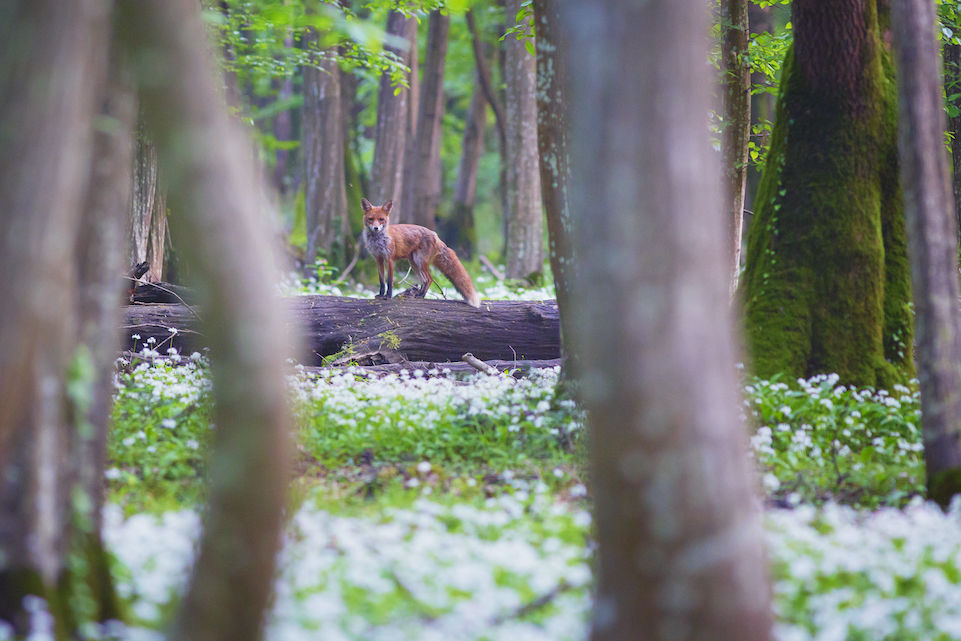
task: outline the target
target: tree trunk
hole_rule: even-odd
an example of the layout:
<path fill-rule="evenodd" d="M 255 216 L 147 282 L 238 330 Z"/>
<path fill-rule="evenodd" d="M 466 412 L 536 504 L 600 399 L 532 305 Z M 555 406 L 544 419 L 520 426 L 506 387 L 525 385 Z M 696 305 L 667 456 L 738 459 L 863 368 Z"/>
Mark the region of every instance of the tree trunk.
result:
<path fill-rule="evenodd" d="M 846 384 L 888 386 L 913 375 L 910 282 L 897 162 L 897 106 L 891 58 L 881 37 L 874 0 L 847 0 L 831 3 L 797 0 L 792 5 L 795 40 L 783 66 L 780 95 L 772 141 L 749 235 L 744 285 L 747 336 L 755 373 L 765 378 L 781 372 L 791 378 L 835 371 Z"/>
<path fill-rule="evenodd" d="M 951 146 L 952 187 L 953 191 L 956 225 L 959 235 L 959 247 L 961 247 L 961 99 L 952 96 L 961 95 L 961 45 L 944 43 L 944 85 L 948 102 L 957 112 L 948 118 L 947 130 L 953 134 Z"/>
<path fill-rule="evenodd" d="M 936 16 L 933 0 L 902 0 L 893 4 L 892 19 L 899 72 L 900 118 L 899 146 L 905 198 L 905 217 L 910 250 L 914 303 L 917 320 L 917 361 L 921 392 L 922 412 L 921 418 L 929 497 L 946 508 L 955 494 L 961 493 L 961 320 L 957 236 L 952 189 L 943 141 L 945 126 L 938 45 L 935 35 Z"/>
<path fill-rule="evenodd" d="M 154 200 L 154 211 L 150 219 L 150 235 L 146 258 L 150 265 L 146 278 L 149 282 L 162 282 L 164 274 L 164 266 L 167 225 L 167 216 L 166 197 L 159 185 Z"/>
<path fill-rule="evenodd" d="M 453 208 L 449 233 L 445 234 L 445 242 L 463 257 L 470 258 L 476 249 L 477 237 L 474 216 L 477 176 L 480 158 L 483 151 L 483 141 L 486 124 L 487 103 L 479 84 L 474 88 L 467 114 L 462 142 L 462 152 L 455 189 Z"/>
<path fill-rule="evenodd" d="M 484 44 L 481 39 L 473 12 L 468 10 L 465 15 L 466 22 L 471 33 L 474 58 L 480 84 L 486 98 L 494 114 L 499 146 L 498 148 L 501 160 L 499 171 L 499 181 L 498 185 L 502 222 L 502 228 L 506 229 L 506 222 L 504 216 L 507 210 L 506 189 L 507 146 L 506 117 L 504 113 L 503 101 L 493 85 L 490 66 L 484 53 Z M 502 48 L 498 48 L 498 57 L 502 58 Z"/>
<path fill-rule="evenodd" d="M 543 221 L 537 139 L 537 108 L 535 92 L 536 72 L 536 61 L 516 35 L 508 35 L 505 41 L 506 127 L 507 140 L 506 154 L 506 192 L 507 196 L 505 257 L 507 278 L 526 280 L 533 283 L 539 282 L 543 269 L 544 256 L 543 239 Z M 506 4 L 507 16 L 514 16 L 520 8 L 521 0 L 508 0 Z"/>
<path fill-rule="evenodd" d="M 569 80 L 564 52 L 568 45 L 559 32 L 557 0 L 533 0 L 537 38 L 536 42 L 537 84 L 537 131 L 541 190 L 548 228 L 550 262 L 562 325 L 563 351 L 566 362 L 564 376 L 569 380 L 568 371 L 576 372 L 577 359 L 568 340 L 569 332 L 565 327 L 566 320 L 572 316 L 570 287 L 573 267 L 576 263 L 573 254 L 573 225 L 569 199 L 570 163 L 568 141 L 567 87 Z"/>
<path fill-rule="evenodd" d="M 133 178 L 133 192 L 131 196 L 131 206 L 129 230 L 130 238 L 128 245 L 128 266 L 136 265 L 146 260 L 149 247 L 152 217 L 155 210 L 155 201 L 159 192 L 156 150 L 143 124 L 142 119 L 138 118 Z"/>
<path fill-rule="evenodd" d="M 266 240 L 269 236 L 249 151 L 237 124 L 227 115 L 205 39 L 199 7 L 194 0 L 123 0 L 124 14 L 119 31 L 134 55 L 142 55 L 176 73 L 138 77 L 150 129 L 154 134 L 172 208 L 180 214 L 173 221 L 181 227 L 181 249 L 204 284 L 198 291 L 204 312 L 203 330 L 211 349 L 214 398 L 215 443 L 210 468 L 211 481 L 205 527 L 193 573 L 169 637 L 173 639 L 245 641 L 259 638 L 274 572 L 282 515 L 286 502 L 288 433 L 291 425 L 283 380 L 284 360 L 288 354 L 275 292 L 276 276 Z M 342 144 L 336 146 L 336 157 L 342 158 Z"/>
<path fill-rule="evenodd" d="M 771 615 L 760 520 L 745 451 L 746 435 L 739 414 L 722 220 L 719 175 L 706 136 L 712 84 L 708 60 L 708 8 L 698 0 L 598 0 L 590 3 L 563 2 L 562 23 L 571 37 L 566 53 L 571 79 L 572 207 L 578 263 L 572 331 L 582 357 L 581 389 L 590 427 L 591 476 L 598 551 L 592 640 L 603 641 L 665 640 L 762 641 L 771 638 Z"/>
<path fill-rule="evenodd" d="M 283 195 L 287 193 L 289 186 L 289 178 L 288 173 L 291 150 L 285 149 L 277 149 L 275 153 L 275 163 L 272 177 L 275 191 L 279 194 Z M 290 107 L 279 112 L 273 119 L 273 135 L 277 141 L 287 142 L 293 139 L 293 119 Z M 293 95 L 293 78 L 290 74 L 283 78 L 279 88 L 277 100 L 282 103 L 289 103 Z M 288 33 L 284 41 L 285 48 L 291 49 L 295 46 L 292 33 Z"/>
<path fill-rule="evenodd" d="M 378 102 L 377 121 L 374 134 L 374 154 L 371 170 L 371 180 L 370 193 L 365 195 L 370 201 L 380 204 L 392 199 L 398 212 L 405 210 L 402 198 L 405 154 L 407 149 L 410 124 L 409 94 L 416 68 L 408 76 L 408 87 L 394 87 L 389 74 L 382 74 L 378 92 Z M 386 30 L 388 34 L 405 39 L 410 46 L 404 51 L 391 46 L 385 47 L 409 66 L 416 55 L 417 41 L 417 25 L 415 17 L 408 18 L 398 11 L 390 11 Z M 357 203 L 350 202 L 348 207 L 356 207 Z"/>
<path fill-rule="evenodd" d="M 748 0 L 723 0 L 721 7 L 723 85 L 723 136 L 722 143 L 725 198 L 728 208 L 727 220 L 729 257 L 730 293 L 733 298 L 737 288 L 741 253 L 744 203 L 746 186 L 751 119 L 751 101 L 750 97 L 751 75 L 748 53 Z"/>
<path fill-rule="evenodd" d="M 0 564 L 0 619 L 13 622 L 15 635 L 26 635 L 22 596 L 32 593 L 46 598 L 54 619 L 54 633 L 64 637 L 75 632 L 69 593 L 67 554 L 75 540 L 72 492 L 77 481 L 79 460 L 72 448 L 80 420 L 68 414 L 72 390 L 66 386 L 67 373 L 83 358 L 78 342 L 77 302 L 72 284 L 84 271 L 76 260 L 77 234 L 95 160 L 105 172 L 113 159 L 92 157 L 94 118 L 102 106 L 108 56 L 110 4 L 88 0 L 65 3 L 47 0 L 9 2 L 0 23 L 0 140 L 0 263 L 0 271 L 15 276 L 0 281 L 0 300 L 17 302 L 0 306 L 0 385 L 5 399 L 0 404 Z"/>
<path fill-rule="evenodd" d="M 433 229 L 436 225 L 435 214 L 439 199 L 441 125 L 443 114 L 443 83 L 450 17 L 435 10 L 430 15 L 427 44 L 416 132 L 410 156 L 405 164 L 407 175 L 405 179 L 403 201 L 407 210 L 400 213 L 406 221 Z"/>
<path fill-rule="evenodd" d="M 305 39 L 314 63 L 304 68 L 304 108 L 303 119 L 306 192 L 307 262 L 312 265 L 320 251 L 328 255 L 335 246 L 343 248 L 344 239 L 342 231 L 347 212 L 344 161 L 344 135 L 337 49 L 316 50 L 318 39 L 316 33 L 309 32 Z"/>
<path fill-rule="evenodd" d="M 76 489 L 68 489 L 69 494 L 76 494 L 78 488 L 87 501 L 75 502 L 73 553 L 86 557 L 85 573 L 71 576 L 71 592 L 84 585 L 96 604 L 95 619 L 102 622 L 120 618 L 121 613 L 110 572 L 110 561 L 101 537 L 108 435 L 113 404 L 114 366 L 120 335 L 116 328 L 121 316 L 120 306 L 125 288 L 118 288 L 117 276 L 127 269 L 122 251 L 129 214 L 134 148 L 133 131 L 137 117 L 136 101 L 129 72 L 120 61 L 119 51 L 113 50 L 111 62 L 111 80 L 106 88 L 100 119 L 114 122 L 112 129 L 98 131 L 94 138 L 89 184 L 76 244 L 77 282 L 78 349 L 70 376 L 72 384 L 84 388 L 81 393 L 70 394 L 73 428 L 66 450 L 76 469 L 76 476 L 71 480 Z"/>
<path fill-rule="evenodd" d="M 411 361 L 457 361 L 467 351 L 484 360 L 552 359 L 560 357 L 557 305 L 550 301 L 484 301 L 480 311 L 458 301 L 451 301 L 397 298 L 387 301 L 319 296 L 299 296 L 284 301 L 289 316 L 295 323 L 295 332 L 308 349 L 311 363 L 320 365 L 325 357 L 373 352 L 381 350 L 394 352 Z M 129 345 L 134 343 L 131 335 L 139 333 L 141 342 L 153 336 L 164 349 L 172 345 L 184 353 L 199 349 L 209 343 L 208 337 L 198 333 L 197 316 L 182 305 L 167 304 L 147 305 L 139 304 L 127 307 L 124 323 Z M 171 336 L 170 327 L 179 330 Z"/>

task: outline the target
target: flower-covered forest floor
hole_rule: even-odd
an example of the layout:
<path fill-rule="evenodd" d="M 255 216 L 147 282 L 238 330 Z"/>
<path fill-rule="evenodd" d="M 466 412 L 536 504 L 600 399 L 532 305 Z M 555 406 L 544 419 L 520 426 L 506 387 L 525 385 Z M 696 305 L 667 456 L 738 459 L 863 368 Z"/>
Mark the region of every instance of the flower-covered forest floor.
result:
<path fill-rule="evenodd" d="M 592 539 L 585 443 L 585 417 L 572 400 L 556 394 L 557 371 L 545 370 L 524 379 L 479 374 L 460 381 L 441 371 L 390 375 L 368 381 L 342 370 L 319 376 L 296 371 L 288 380 L 298 415 L 296 470 L 267 637 L 274 640 L 319 639 L 585 639 L 590 605 Z M 745 453 L 757 466 L 774 587 L 778 639 L 961 639 L 961 505 L 946 514 L 919 498 L 924 478 L 917 390 L 900 387 L 892 392 L 849 389 L 826 375 L 809 380 L 744 382 L 744 411 L 752 432 Z M 121 594 L 129 607 L 127 637 L 152 638 L 172 609 L 187 578 L 200 525 L 205 457 L 212 432 L 206 364 L 197 356 L 139 366 L 118 377 L 108 472 L 112 500 L 106 515 L 106 537 L 116 560 Z"/>

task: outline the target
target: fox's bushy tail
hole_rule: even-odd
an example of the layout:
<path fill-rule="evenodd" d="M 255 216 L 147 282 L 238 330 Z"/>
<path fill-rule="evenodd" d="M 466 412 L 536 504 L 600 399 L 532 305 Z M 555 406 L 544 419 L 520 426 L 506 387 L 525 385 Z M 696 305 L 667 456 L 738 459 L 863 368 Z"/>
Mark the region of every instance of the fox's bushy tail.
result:
<path fill-rule="evenodd" d="M 466 270 L 452 249 L 444 245 L 436 254 L 433 263 L 453 284 L 455 288 L 464 298 L 467 303 L 476 308 L 480 306 L 480 298 L 473 283 Z"/>

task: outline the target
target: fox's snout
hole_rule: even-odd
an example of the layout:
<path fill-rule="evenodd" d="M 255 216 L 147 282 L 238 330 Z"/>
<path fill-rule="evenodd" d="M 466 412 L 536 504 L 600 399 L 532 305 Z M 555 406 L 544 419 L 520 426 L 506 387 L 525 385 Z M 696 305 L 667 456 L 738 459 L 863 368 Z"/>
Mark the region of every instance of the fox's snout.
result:
<path fill-rule="evenodd" d="M 379 232 L 383 230 L 384 226 L 383 224 L 368 224 L 368 229 L 373 232 Z"/>

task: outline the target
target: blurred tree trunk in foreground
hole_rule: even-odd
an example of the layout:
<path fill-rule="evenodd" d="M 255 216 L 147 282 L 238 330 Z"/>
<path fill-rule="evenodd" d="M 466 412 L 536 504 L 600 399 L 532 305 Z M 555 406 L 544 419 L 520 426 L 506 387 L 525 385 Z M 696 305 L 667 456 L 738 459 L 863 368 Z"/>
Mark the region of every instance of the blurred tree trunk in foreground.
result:
<path fill-rule="evenodd" d="M 405 154 L 408 144 L 408 131 L 410 116 L 410 87 L 395 87 L 389 74 L 385 72 L 381 77 L 378 92 L 378 107 L 374 138 L 374 155 L 371 168 L 370 192 L 364 196 L 378 205 L 393 199 L 398 212 L 404 209 L 402 198 Z M 385 48 L 395 54 L 406 65 L 411 66 L 412 53 L 416 51 L 417 24 L 415 17 L 408 18 L 396 10 L 389 13 L 386 34 L 405 39 L 409 45 L 406 50 L 388 44 Z M 359 203 L 349 202 L 348 208 L 356 208 Z M 410 76 L 417 72 L 415 68 L 408 76 L 408 85 L 412 82 Z"/>
<path fill-rule="evenodd" d="M 251 156 L 239 127 L 227 114 L 207 47 L 199 10 L 194 0 L 125 1 L 121 31 L 136 55 L 150 56 L 177 74 L 141 76 L 139 80 L 150 130 L 154 133 L 171 203 L 181 215 L 175 221 L 181 228 L 182 248 L 199 279 L 204 332 L 210 339 L 215 407 L 215 452 L 210 464 L 211 486 L 203 536 L 192 578 L 170 635 L 172 639 L 240 641 L 259 638 L 272 581 L 287 480 L 287 444 L 290 419 L 284 387 L 283 363 L 288 353 L 275 292 L 276 272 L 265 238 L 269 238 Z M 315 97 L 332 97 L 315 85 Z M 343 158 L 343 144 L 338 144 L 336 158 Z"/>
<path fill-rule="evenodd" d="M 416 130 L 410 152 L 405 164 L 405 175 L 403 189 L 404 211 L 399 212 L 404 221 L 434 229 L 436 225 L 435 215 L 440 196 L 440 161 L 441 129 L 443 114 L 443 85 L 450 17 L 436 10 L 430 14 L 423 74 L 423 84 L 420 89 L 419 106 Z"/>
<path fill-rule="evenodd" d="M 749 143 L 751 124 L 751 73 L 748 52 L 748 0 L 723 0 L 721 4 L 722 56 L 723 135 L 722 144 L 725 199 L 727 214 L 730 284 L 730 293 L 733 298 L 737 286 L 741 253 L 744 204 L 747 178 Z"/>
<path fill-rule="evenodd" d="M 310 52 L 312 64 L 304 68 L 304 97 L 303 124 L 305 172 L 305 193 L 307 245 L 306 262 L 312 265 L 320 252 L 329 255 L 334 246 L 343 246 L 342 227 L 347 215 L 346 186 L 344 166 L 344 136 L 338 55 L 336 48 L 318 49 L 318 35 L 312 30 L 305 38 L 305 46 Z"/>
<path fill-rule="evenodd" d="M 917 333 L 917 362 L 922 404 L 922 427 L 929 497 L 946 508 L 954 494 L 961 493 L 961 321 L 957 234 L 951 183 L 943 139 L 945 123 L 938 45 L 935 34 L 936 16 L 933 0 L 899 0 L 891 7 L 898 66 L 900 119 L 899 142 L 906 222 L 910 252 Z"/>
<path fill-rule="evenodd" d="M 16 282 L 31 289 L 26 297 L 6 291 L 19 302 L 4 311 L 25 313 L 19 323 L 13 315 L 0 318 L 0 375 L 6 395 L 0 407 L 0 434 L 13 434 L 0 442 L 0 466 L 5 472 L 0 489 L 0 567 L 0 619 L 12 622 L 17 635 L 27 632 L 22 599 L 27 593 L 45 598 L 58 636 L 72 635 L 79 624 L 77 598 L 86 596 L 87 614 L 100 621 L 120 616 L 100 533 L 108 418 L 112 400 L 112 365 L 117 351 L 120 295 L 119 275 L 125 272 L 123 251 L 133 164 L 131 135 L 135 112 L 132 89 L 123 79 L 116 53 L 109 55 L 109 5 L 78 2 L 66 10 L 35 2 L 31 8 L 15 7 L 9 25 L 22 39 L 0 36 L 8 45 L 0 66 L 2 95 L 34 97 L 3 111 L 5 150 L 0 166 L 13 183 L 0 182 L 0 202 L 12 227 L 5 231 L 0 263 L 15 259 Z M 52 33 L 58 45 L 42 54 L 30 53 L 30 42 L 42 47 Z M 33 198 L 17 198 L 17 189 L 32 190 Z M 16 166 L 30 169 L 27 175 L 17 175 Z M 6 386 L 9 375 L 22 387 Z M 114 80 L 106 83 L 108 61 Z M 36 138 L 38 127 L 48 135 Z"/>
<path fill-rule="evenodd" d="M 544 253 L 543 240 L 543 217 L 538 156 L 537 130 L 536 75 L 536 60 L 515 33 L 505 37 L 506 131 L 506 197 L 507 207 L 504 213 L 506 224 L 505 256 L 507 277 L 535 283 L 540 281 L 543 270 Z M 521 0 L 507 0 L 505 9 L 510 22 L 520 9 Z"/>
<path fill-rule="evenodd" d="M 562 24 L 570 39 L 566 54 L 571 80 L 572 207 L 578 265 L 572 333 L 581 354 L 580 391 L 588 413 L 598 555 L 592 637 L 597 641 L 665 640 L 762 641 L 770 638 L 771 614 L 760 517 L 746 453 L 746 434 L 740 418 L 721 209 L 719 169 L 712 160 L 707 127 L 712 82 L 708 58 L 708 7 L 695 0 L 608 0 L 586 3 L 569 0 L 561 3 Z"/>
<path fill-rule="evenodd" d="M 211 339 L 217 430 L 211 469 L 210 507 L 200 554 L 173 637 L 189 639 L 257 639 L 269 591 L 285 495 L 288 410 L 283 384 L 284 343 L 277 304 L 271 302 L 276 279 L 263 242 L 262 214 L 249 156 L 227 116 L 195 0 L 117 1 L 125 15 L 113 17 L 114 4 L 95 0 L 66 3 L 34 0 L 6 4 L 0 13 L 0 191 L 0 267 L 17 277 L 2 280 L 0 292 L 19 304 L 0 306 L 0 467 L 0 619 L 11 622 L 18 637 L 27 635 L 24 595 L 35 595 L 46 600 L 57 638 L 77 638 L 81 617 L 118 618 L 111 579 L 99 535 L 107 422 L 117 335 L 125 234 L 122 229 L 132 183 L 134 99 L 122 68 L 148 70 L 139 78 L 147 125 L 157 145 L 159 161 L 184 228 L 185 252 L 204 280 L 198 290 L 205 298 L 205 334 Z"/>
<path fill-rule="evenodd" d="M 565 58 L 567 43 L 560 38 L 557 0 L 534 0 L 533 4 L 536 30 L 537 104 L 538 146 L 541 190 L 548 228 L 549 256 L 558 304 L 561 314 L 565 380 L 573 380 L 568 374 L 577 370 L 576 355 L 569 340 L 569 332 L 564 325 L 574 312 L 570 307 L 572 300 L 570 291 L 573 266 L 577 264 L 573 254 L 573 223 L 571 215 L 569 194 L 570 164 L 568 139 L 567 86 L 569 79 Z"/>

